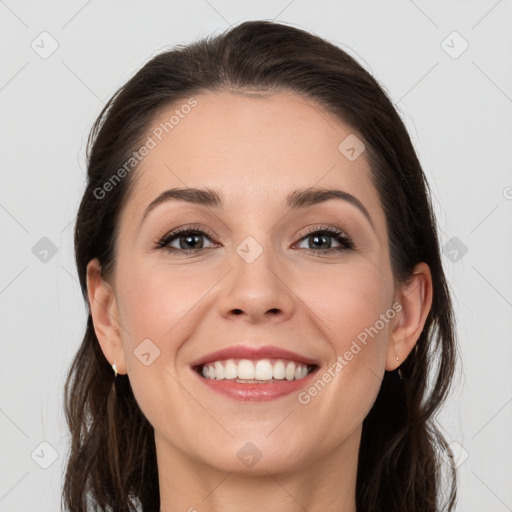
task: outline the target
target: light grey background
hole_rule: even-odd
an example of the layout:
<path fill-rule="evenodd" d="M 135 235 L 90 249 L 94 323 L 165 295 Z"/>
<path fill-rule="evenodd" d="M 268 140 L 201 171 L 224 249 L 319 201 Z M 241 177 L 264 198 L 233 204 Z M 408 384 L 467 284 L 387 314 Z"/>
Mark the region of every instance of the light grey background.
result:
<path fill-rule="evenodd" d="M 455 388 L 439 420 L 458 455 L 460 482 L 458 512 L 512 510 L 512 342 L 512 172 L 512 1 L 316 1 L 294 0 L 248 2 L 221 0 L 150 2 L 82 0 L 65 2 L 0 0 L 0 67 L 1 149 L 0 210 L 1 241 L 0 290 L 1 339 L 0 374 L 0 511 L 60 511 L 60 495 L 68 438 L 62 410 L 62 393 L 65 374 L 83 335 L 86 316 L 75 272 L 72 239 L 74 219 L 84 185 L 84 155 L 87 133 L 107 98 L 159 49 L 225 30 L 229 25 L 251 19 L 273 19 L 304 28 L 340 45 L 374 74 L 396 104 L 409 129 L 433 191 L 442 245 L 449 244 L 443 259 L 455 300 L 462 357 Z M 58 251 L 45 253 L 48 245 L 47 237 Z"/>

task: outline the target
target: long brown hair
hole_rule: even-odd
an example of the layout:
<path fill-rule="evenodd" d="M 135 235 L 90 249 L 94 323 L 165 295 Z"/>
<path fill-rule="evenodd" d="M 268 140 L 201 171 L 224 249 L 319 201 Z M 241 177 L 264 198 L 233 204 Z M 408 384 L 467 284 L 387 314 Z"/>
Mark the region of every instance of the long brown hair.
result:
<path fill-rule="evenodd" d="M 379 194 L 387 222 L 392 270 L 396 282 L 404 281 L 418 262 L 428 263 L 433 281 L 433 302 L 416 347 L 401 365 L 402 380 L 395 371 L 386 372 L 376 401 L 364 421 L 359 456 L 356 493 L 357 509 L 361 512 L 430 512 L 453 509 L 456 497 L 456 471 L 450 463 L 446 476 L 441 462 L 452 453 L 435 423 L 435 415 L 448 393 L 457 357 L 452 303 L 443 270 L 430 190 L 405 126 L 388 97 L 374 78 L 342 49 L 306 31 L 283 24 L 266 21 L 246 21 L 224 33 L 166 51 L 149 60 L 106 104 L 90 132 L 87 151 L 88 168 L 87 185 L 78 211 L 75 232 L 76 263 L 81 287 L 87 306 L 86 264 L 98 257 L 105 279 L 114 267 L 119 216 L 133 181 L 133 170 L 102 197 L 97 191 L 126 163 L 145 138 L 154 116 L 165 108 L 202 91 L 223 90 L 288 90 L 312 99 L 362 135 L 371 166 L 372 179 Z M 65 412 L 72 438 L 63 488 L 63 504 L 69 512 L 83 512 L 93 510 L 159 512 L 158 474 L 153 429 L 137 405 L 126 374 L 116 378 L 96 339 L 90 311 L 83 341 L 68 373 L 65 390 Z"/>

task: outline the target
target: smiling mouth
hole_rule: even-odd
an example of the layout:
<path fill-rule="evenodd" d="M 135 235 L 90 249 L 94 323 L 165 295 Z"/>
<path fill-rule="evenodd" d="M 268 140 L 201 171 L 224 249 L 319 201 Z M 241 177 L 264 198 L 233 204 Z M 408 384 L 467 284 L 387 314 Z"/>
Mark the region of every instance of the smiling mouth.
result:
<path fill-rule="evenodd" d="M 231 359 L 214 361 L 192 367 L 203 378 L 209 380 L 230 380 L 237 383 L 254 384 L 266 384 L 281 381 L 291 381 L 303 379 L 316 370 L 318 365 L 301 363 L 284 359 L 270 359 L 266 358 L 257 360 L 243 359 Z"/>

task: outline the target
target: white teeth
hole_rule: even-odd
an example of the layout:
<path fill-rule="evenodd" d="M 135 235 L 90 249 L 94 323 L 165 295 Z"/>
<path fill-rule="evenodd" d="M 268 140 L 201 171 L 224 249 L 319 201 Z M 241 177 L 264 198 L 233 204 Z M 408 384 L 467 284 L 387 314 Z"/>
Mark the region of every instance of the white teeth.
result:
<path fill-rule="evenodd" d="M 255 369 L 254 378 L 258 380 L 269 380 L 273 378 L 273 369 L 270 361 L 266 360 L 259 360 L 256 364 Z"/>
<path fill-rule="evenodd" d="M 303 378 L 308 375 L 308 366 L 291 361 L 279 360 L 274 360 L 273 365 L 271 360 L 265 359 L 254 361 L 246 359 L 242 359 L 237 362 L 231 359 L 226 361 L 217 361 L 209 363 L 202 368 L 202 375 L 206 378 L 219 380 L 226 379 L 234 379 L 264 381 L 269 381 L 273 379 L 280 380 L 285 379 L 289 381 Z"/>
<path fill-rule="evenodd" d="M 286 379 L 290 381 L 294 379 L 295 375 L 295 369 L 296 367 L 294 363 L 292 362 L 290 362 L 286 365 L 285 374 Z"/>
<path fill-rule="evenodd" d="M 223 379 L 224 379 L 224 369 L 221 363 L 221 362 L 218 361 L 214 363 L 215 372 L 216 378 L 220 380 Z"/>
<path fill-rule="evenodd" d="M 300 365 L 296 367 L 295 372 L 295 379 L 299 379 L 305 377 L 307 374 L 307 369 L 304 365 Z"/>
<path fill-rule="evenodd" d="M 224 370 L 224 374 L 226 379 L 236 379 L 238 375 L 237 366 L 234 362 L 233 360 L 229 360 L 225 363 Z"/>
<path fill-rule="evenodd" d="M 285 378 L 285 367 L 283 361 L 278 361 L 274 364 L 273 369 L 273 378 L 281 380 Z"/>
<path fill-rule="evenodd" d="M 238 364 L 237 375 L 238 373 L 238 378 L 243 379 L 254 379 L 255 370 L 254 365 L 252 361 L 243 359 Z"/>

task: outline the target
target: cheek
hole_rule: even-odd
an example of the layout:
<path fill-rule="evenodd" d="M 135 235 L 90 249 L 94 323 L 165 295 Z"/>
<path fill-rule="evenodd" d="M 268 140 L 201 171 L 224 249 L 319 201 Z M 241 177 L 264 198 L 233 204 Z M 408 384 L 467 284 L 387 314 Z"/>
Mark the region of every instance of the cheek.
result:
<path fill-rule="evenodd" d="M 304 279 L 298 294 L 318 319 L 317 325 L 324 326 L 322 330 L 338 354 L 343 352 L 350 347 L 350 342 L 358 338 L 363 341 L 368 330 L 372 328 L 378 321 L 378 334 L 374 334 L 371 338 L 387 338 L 388 322 L 383 323 L 378 319 L 391 307 L 392 295 L 392 285 L 384 272 L 379 274 L 372 269 L 361 266 L 355 266 L 334 271 L 326 272 L 323 276 L 319 276 L 313 281 L 309 279 Z"/>
<path fill-rule="evenodd" d="M 119 275 L 123 275 L 118 284 L 118 298 L 119 312 L 123 326 L 123 345 L 130 382 L 135 398 L 145 416 L 152 422 L 162 418 L 168 411 L 170 424 L 175 407 L 182 407 L 180 393 L 180 388 L 176 388 L 176 357 L 180 347 L 193 332 L 198 323 L 195 308 L 215 281 L 205 279 L 201 273 L 188 271 L 185 276 L 183 270 L 155 265 L 149 266 L 141 262 L 127 262 L 119 265 Z M 168 392 L 175 387 L 178 391 Z"/>
<path fill-rule="evenodd" d="M 331 416 L 334 423 L 345 426 L 349 430 L 363 420 L 378 394 L 384 369 L 389 333 L 396 313 L 392 307 L 392 286 L 384 273 L 378 276 L 372 271 L 364 271 L 360 268 L 358 272 L 330 273 L 329 278 L 323 281 L 326 285 L 322 287 L 309 287 L 309 292 L 303 291 L 301 297 L 308 296 L 308 306 L 318 320 L 317 324 L 321 329 L 320 336 L 328 340 L 332 349 L 332 356 L 326 369 L 322 369 L 312 386 L 299 397 L 299 401 L 311 410 L 316 408 Z"/>
<path fill-rule="evenodd" d="M 188 272 L 186 276 L 178 269 L 163 268 L 158 265 L 148 265 L 139 261 L 119 265 L 119 275 L 123 275 L 118 284 L 118 298 L 119 312 L 123 326 L 123 346 L 127 369 L 132 389 L 138 404 L 148 418 L 155 418 L 155 411 L 166 410 L 167 405 L 160 403 L 164 390 L 175 387 L 177 355 L 181 346 L 192 334 L 199 321 L 196 315 L 196 309 L 209 289 L 214 284 L 196 272 Z M 169 394 L 166 399 L 172 401 L 176 398 Z"/>
<path fill-rule="evenodd" d="M 204 295 L 210 285 L 199 272 L 185 274 L 182 270 L 173 268 L 145 265 L 141 263 L 134 263 L 129 272 L 125 271 L 123 279 L 118 287 L 120 314 L 123 322 L 130 334 L 126 340 L 130 345 L 139 342 L 145 338 L 149 338 L 159 345 L 165 338 L 166 344 L 177 338 L 176 333 L 180 331 L 182 321 Z M 164 345 L 159 348 L 164 349 Z"/>

